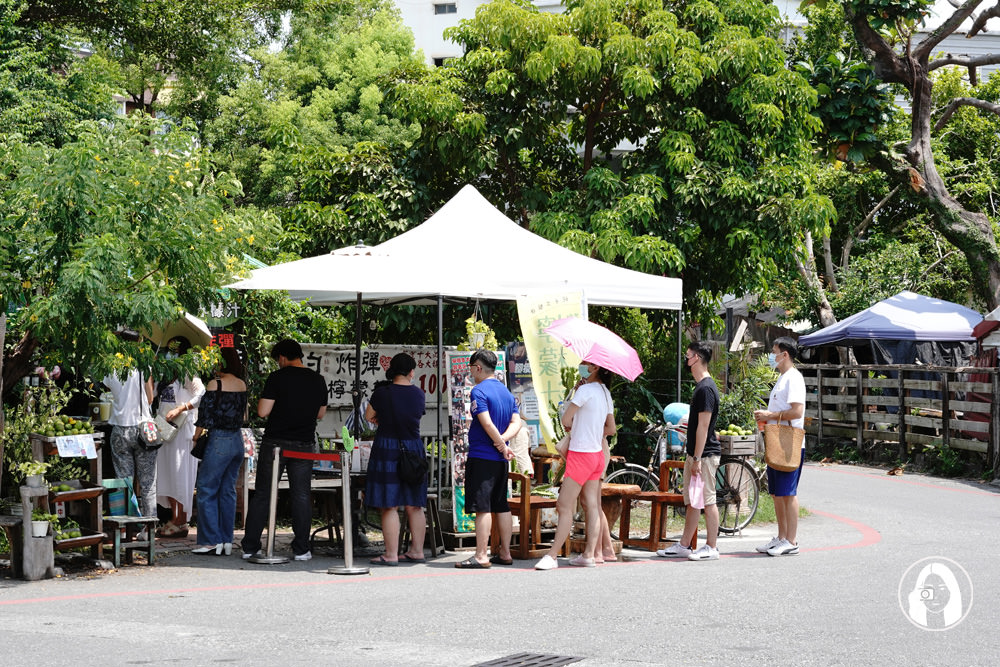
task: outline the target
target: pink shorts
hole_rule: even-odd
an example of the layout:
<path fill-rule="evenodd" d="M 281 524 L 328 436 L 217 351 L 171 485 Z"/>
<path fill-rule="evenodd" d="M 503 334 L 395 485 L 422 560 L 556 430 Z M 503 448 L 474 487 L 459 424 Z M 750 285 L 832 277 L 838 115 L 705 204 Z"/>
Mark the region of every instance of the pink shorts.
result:
<path fill-rule="evenodd" d="M 601 479 L 605 467 L 604 451 L 592 452 L 579 452 L 570 450 L 567 455 L 566 470 L 564 475 L 582 486 L 588 481 Z"/>

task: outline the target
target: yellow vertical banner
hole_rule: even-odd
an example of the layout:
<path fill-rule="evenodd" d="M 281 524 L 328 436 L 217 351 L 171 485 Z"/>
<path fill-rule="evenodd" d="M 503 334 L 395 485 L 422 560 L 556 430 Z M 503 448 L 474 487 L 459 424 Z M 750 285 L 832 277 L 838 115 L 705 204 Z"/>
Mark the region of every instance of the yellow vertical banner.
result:
<path fill-rule="evenodd" d="M 553 452 L 556 438 L 549 412 L 550 405 L 557 405 L 566 395 L 561 379 L 561 368 L 576 368 L 581 362 L 574 352 L 565 347 L 544 331 L 553 321 L 568 317 L 584 317 L 583 295 L 580 291 L 519 297 L 517 301 L 519 321 L 530 366 L 533 386 L 537 399 L 541 436 Z"/>

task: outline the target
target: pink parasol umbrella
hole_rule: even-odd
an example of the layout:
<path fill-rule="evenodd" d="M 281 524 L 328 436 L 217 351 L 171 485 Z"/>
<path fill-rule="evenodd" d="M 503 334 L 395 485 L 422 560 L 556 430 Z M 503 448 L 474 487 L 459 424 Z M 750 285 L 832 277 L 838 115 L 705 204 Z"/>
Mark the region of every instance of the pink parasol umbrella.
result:
<path fill-rule="evenodd" d="M 643 371 L 638 355 L 632 347 L 616 334 L 602 326 L 577 317 L 570 317 L 554 321 L 544 331 L 577 354 L 581 359 L 610 370 L 632 381 Z"/>

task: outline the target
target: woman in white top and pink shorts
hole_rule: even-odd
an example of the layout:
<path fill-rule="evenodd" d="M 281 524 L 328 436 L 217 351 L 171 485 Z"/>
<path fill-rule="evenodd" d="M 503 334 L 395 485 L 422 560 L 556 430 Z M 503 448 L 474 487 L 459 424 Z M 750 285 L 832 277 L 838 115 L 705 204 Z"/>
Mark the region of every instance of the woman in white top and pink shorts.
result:
<path fill-rule="evenodd" d="M 586 515 L 586 529 L 587 539 L 583 554 L 570 560 L 571 565 L 589 567 L 596 566 L 595 554 L 602 531 L 601 517 L 603 513 L 600 500 L 601 479 L 607 464 L 606 451 L 608 447 L 606 437 L 616 432 L 613 402 L 607 387 L 612 375 L 609 371 L 589 362 L 579 365 L 583 383 L 579 385 L 561 421 L 570 438 L 565 471 L 557 505 L 559 519 L 555 537 L 549 552 L 535 565 L 535 569 L 546 570 L 558 568 L 556 557 L 569 535 L 577 499 L 582 497 Z"/>

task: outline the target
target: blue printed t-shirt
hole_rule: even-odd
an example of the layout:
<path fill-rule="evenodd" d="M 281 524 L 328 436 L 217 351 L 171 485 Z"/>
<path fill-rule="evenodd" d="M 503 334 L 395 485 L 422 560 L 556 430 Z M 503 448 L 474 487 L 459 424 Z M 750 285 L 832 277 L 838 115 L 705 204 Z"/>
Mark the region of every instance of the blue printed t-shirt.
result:
<path fill-rule="evenodd" d="M 418 439 L 420 435 L 420 421 L 425 411 L 425 394 L 423 390 L 413 385 L 403 385 L 389 384 L 378 387 L 373 391 L 370 402 L 378 420 L 377 435 L 390 438 L 405 439 Z"/>
<path fill-rule="evenodd" d="M 477 414 L 488 412 L 493 423 L 499 432 L 503 433 L 509 425 L 513 415 L 519 413 L 514 397 L 504 385 L 494 378 L 490 378 L 478 384 L 471 390 L 470 398 L 471 400 L 470 411 L 473 421 L 468 433 L 469 446 L 468 457 L 492 460 L 503 461 L 504 457 L 496 448 L 480 423 Z"/>

